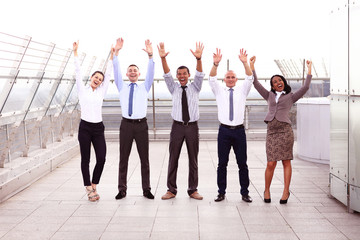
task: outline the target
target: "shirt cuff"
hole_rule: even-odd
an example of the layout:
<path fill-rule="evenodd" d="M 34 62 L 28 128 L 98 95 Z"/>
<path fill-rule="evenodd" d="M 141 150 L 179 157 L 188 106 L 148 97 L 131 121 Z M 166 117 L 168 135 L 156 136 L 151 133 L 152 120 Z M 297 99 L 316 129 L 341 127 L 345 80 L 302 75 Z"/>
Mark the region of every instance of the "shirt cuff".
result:
<path fill-rule="evenodd" d="M 172 75 L 171 76 L 171 71 L 170 71 L 167 73 L 163 74 L 163 77 L 171 77 Z"/>
<path fill-rule="evenodd" d="M 250 76 L 246 75 L 245 80 L 253 81 L 254 79 L 253 75 Z"/>
<path fill-rule="evenodd" d="M 202 77 L 206 76 L 205 75 L 205 73 L 203 72 L 198 72 L 196 69 L 195 72 L 195 76 Z"/>
<path fill-rule="evenodd" d="M 209 76 L 209 81 L 217 81 L 217 76 Z"/>

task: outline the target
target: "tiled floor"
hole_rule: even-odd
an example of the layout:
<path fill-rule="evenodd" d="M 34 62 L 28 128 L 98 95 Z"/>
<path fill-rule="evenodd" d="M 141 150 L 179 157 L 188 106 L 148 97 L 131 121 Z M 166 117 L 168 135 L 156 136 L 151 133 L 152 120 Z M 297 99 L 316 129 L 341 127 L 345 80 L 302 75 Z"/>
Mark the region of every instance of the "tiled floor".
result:
<path fill-rule="evenodd" d="M 12 198 L 0 204 L 0 239 L 87 239 L 236 239 L 312 239 L 360 239 L 360 214 L 348 214 L 345 206 L 329 196 L 329 166 L 311 163 L 295 159 L 293 163 L 293 174 L 291 186 L 291 194 L 288 204 L 282 206 L 278 202 L 282 193 L 283 173 L 281 163 L 277 165 L 271 189 L 272 204 L 265 204 L 261 198 L 264 189 L 265 147 L 263 141 L 248 141 L 248 160 L 251 184 L 249 190 L 254 202 L 249 204 L 240 200 L 238 175 L 233 153 L 228 168 L 228 187 L 225 201 L 216 204 L 213 199 L 217 196 L 216 176 L 217 156 L 217 141 L 201 141 L 199 157 L 199 191 L 205 198 L 201 201 L 190 199 L 187 194 L 187 157 L 186 148 L 183 148 L 179 165 L 178 178 L 178 193 L 175 199 L 165 201 L 160 198 L 167 191 L 166 184 L 168 157 L 168 141 L 150 143 L 151 178 L 152 190 L 155 195 L 155 200 L 145 199 L 142 195 L 139 159 L 134 145 L 129 164 L 127 198 L 120 200 L 113 199 L 117 193 L 118 154 L 118 143 L 109 142 L 107 160 L 98 191 L 101 196 L 100 202 L 92 203 L 88 201 L 83 187 L 80 169 L 80 156 L 75 157 Z"/>

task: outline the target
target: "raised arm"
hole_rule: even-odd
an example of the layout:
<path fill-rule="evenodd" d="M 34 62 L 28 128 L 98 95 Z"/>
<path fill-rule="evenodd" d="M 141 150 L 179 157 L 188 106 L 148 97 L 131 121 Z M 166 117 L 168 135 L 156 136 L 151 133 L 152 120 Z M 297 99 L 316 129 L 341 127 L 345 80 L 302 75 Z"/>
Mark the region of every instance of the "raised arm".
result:
<path fill-rule="evenodd" d="M 292 99 L 294 103 L 295 102 L 303 96 L 308 90 L 309 89 L 312 77 L 311 72 L 312 65 L 312 61 L 307 60 L 306 62 L 308 70 L 308 74 L 306 78 L 305 84 L 292 95 Z"/>
<path fill-rule="evenodd" d="M 153 52 L 152 44 L 148 38 L 145 42 L 145 49 L 142 49 L 148 54 L 149 58 L 149 61 L 147 70 L 147 74 L 145 80 L 145 87 L 147 91 L 149 91 L 152 85 L 154 78 L 154 69 Z"/>
<path fill-rule="evenodd" d="M 243 64 L 245 71 L 246 75 L 245 80 L 242 84 L 242 91 L 247 97 L 251 89 L 253 82 L 253 75 L 247 60 L 247 56 L 246 50 L 242 49 L 240 49 L 240 53 L 239 58 L 240 60 Z"/>
<path fill-rule="evenodd" d="M 74 57 L 78 57 L 78 51 L 77 53 L 79 43 L 79 39 L 78 41 L 73 43 L 73 49 Z"/>
<path fill-rule="evenodd" d="M 202 43 L 201 42 L 197 42 L 199 43 L 196 43 L 196 50 L 194 51 L 190 49 L 190 50 L 195 57 L 197 61 L 197 64 L 196 69 L 198 72 L 202 72 L 203 71 L 202 68 L 202 62 L 201 60 L 202 54 L 204 47 Z"/>
<path fill-rule="evenodd" d="M 252 72 L 248 63 L 247 58 L 248 54 L 247 56 L 246 50 L 244 50 L 243 48 L 241 49 L 240 50 L 239 58 L 242 63 L 243 63 L 245 70 L 245 72 L 247 76 L 251 76 L 252 74 Z"/>
<path fill-rule="evenodd" d="M 257 76 L 254 65 L 256 60 L 256 56 L 254 56 L 250 58 L 250 69 L 251 69 L 253 73 L 254 79 L 253 83 L 255 88 L 264 99 L 267 100 L 269 95 L 269 91 L 264 88 L 259 81 L 258 82 Z"/>
<path fill-rule="evenodd" d="M 216 48 L 216 53 L 213 53 L 213 65 L 210 73 L 210 77 L 216 76 L 217 74 L 217 67 L 218 67 L 220 62 L 222 58 L 221 49 Z"/>
<path fill-rule="evenodd" d="M 103 91 L 102 92 L 102 94 L 104 97 L 106 93 L 110 82 L 111 74 L 113 71 L 113 64 L 112 62 L 115 51 L 115 50 L 112 45 L 110 49 L 110 54 L 109 61 L 108 61 L 105 73 L 104 80 L 102 84 L 101 86 L 100 84 L 99 90 Z"/>
<path fill-rule="evenodd" d="M 195 51 L 194 51 L 190 49 L 190 50 L 195 57 L 197 61 L 196 71 L 197 69 L 197 71 L 195 75 L 193 85 L 199 93 L 201 90 L 202 84 L 204 77 L 204 75 L 202 67 L 202 63 L 201 59 L 204 47 L 202 43 L 201 42 L 197 42 L 199 43 L 196 43 L 196 47 Z"/>
<path fill-rule="evenodd" d="M 164 79 L 168 89 L 171 94 L 173 93 L 176 86 L 176 85 L 172 76 L 166 60 L 166 56 L 170 53 L 165 51 L 164 43 L 162 42 L 161 41 L 157 47 L 161 58 L 161 59 L 164 72 Z"/>
<path fill-rule="evenodd" d="M 165 51 L 164 43 L 162 42 L 160 42 L 158 46 L 157 46 L 161 60 L 164 72 L 166 74 L 170 72 L 170 70 L 167 63 L 166 58 L 166 56 L 170 53 Z"/>
<path fill-rule="evenodd" d="M 212 68 L 210 72 L 209 80 L 209 84 L 214 94 L 216 95 L 218 91 L 220 86 L 219 85 L 216 78 L 217 74 L 217 67 L 218 67 L 220 62 L 222 58 L 221 50 L 217 48 L 216 51 L 216 53 L 213 53 L 213 64 Z"/>
<path fill-rule="evenodd" d="M 78 52 L 77 52 L 79 44 L 79 41 L 73 43 L 74 62 L 75 68 L 76 84 L 78 92 L 79 94 L 84 88 L 83 78 L 82 74 L 78 57 Z"/>
<path fill-rule="evenodd" d="M 118 89 L 118 91 L 121 91 L 123 85 L 123 81 L 119 65 L 118 56 L 120 50 L 122 49 L 124 41 L 122 38 L 118 38 L 115 45 L 114 50 L 113 62 L 114 76 L 115 83 Z"/>

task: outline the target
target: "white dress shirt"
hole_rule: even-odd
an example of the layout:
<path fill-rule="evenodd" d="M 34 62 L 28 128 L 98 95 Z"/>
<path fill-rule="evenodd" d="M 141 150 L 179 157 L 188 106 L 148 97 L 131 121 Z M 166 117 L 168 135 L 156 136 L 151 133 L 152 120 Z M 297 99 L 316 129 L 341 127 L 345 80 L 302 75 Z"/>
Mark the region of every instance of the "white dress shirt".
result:
<path fill-rule="evenodd" d="M 203 72 L 196 71 L 193 83 L 186 84 L 187 88 L 185 88 L 187 99 L 190 119 L 189 122 L 199 121 L 199 93 L 201 89 L 203 80 L 205 75 Z M 182 94 L 183 90 L 179 82 L 175 82 L 170 72 L 163 75 L 167 86 L 169 90 L 172 95 L 172 110 L 171 117 L 176 121 L 183 122 L 182 113 Z"/>
<path fill-rule="evenodd" d="M 109 60 L 103 81 L 94 91 L 90 85 L 84 85 L 84 84 L 78 57 L 75 57 L 74 60 L 76 76 L 76 83 L 78 94 L 79 101 L 81 109 L 81 119 L 93 123 L 97 123 L 102 122 L 102 106 L 104 97 L 108 88 L 112 71 L 112 65 L 113 65 L 111 60 Z"/>
<path fill-rule="evenodd" d="M 276 95 L 275 100 L 277 104 L 280 97 L 282 94 L 286 94 L 286 92 L 285 91 L 281 91 L 281 92 L 276 91 Z"/>
<path fill-rule="evenodd" d="M 134 86 L 133 99 L 133 111 L 130 117 L 128 113 L 129 106 L 130 84 L 132 82 L 124 82 L 121 73 L 119 65 L 118 57 L 114 56 L 113 62 L 114 72 L 114 76 L 115 82 L 119 92 L 119 96 L 122 113 L 122 117 L 130 119 L 141 119 L 146 117 L 147 111 L 148 92 L 150 91 L 154 78 L 154 66 L 155 64 L 152 58 L 149 59 L 147 73 L 145 80 L 146 81 L 142 83 L 136 82 Z"/>
<path fill-rule="evenodd" d="M 244 116 L 246 99 L 250 91 L 253 81 L 253 75 L 246 77 L 244 81 L 240 86 L 239 84 L 235 85 L 233 93 L 233 108 L 234 114 L 232 122 L 229 119 L 229 113 L 230 99 L 229 101 L 230 93 L 229 88 L 225 86 L 221 86 L 218 82 L 216 76 L 212 77 L 209 77 L 209 83 L 212 90 L 216 98 L 217 105 L 218 109 L 218 118 L 220 123 L 231 126 L 235 126 L 243 124 L 244 120 Z"/>

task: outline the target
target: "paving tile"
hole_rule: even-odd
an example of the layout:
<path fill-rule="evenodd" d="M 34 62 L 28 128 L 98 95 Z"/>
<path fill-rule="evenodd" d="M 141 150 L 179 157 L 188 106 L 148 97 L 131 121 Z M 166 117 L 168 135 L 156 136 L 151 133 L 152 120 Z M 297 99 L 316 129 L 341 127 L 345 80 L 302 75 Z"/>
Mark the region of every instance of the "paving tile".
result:
<path fill-rule="evenodd" d="M 105 223 L 100 224 L 95 221 L 91 224 L 80 224 L 66 223 L 63 225 L 61 227 L 58 231 L 61 232 L 92 232 L 99 233 L 101 234 L 106 228 L 108 224 L 107 223 L 103 224 Z"/>
<path fill-rule="evenodd" d="M 1 239 L 4 240 L 25 239 L 28 240 L 42 240 L 49 239 L 54 235 L 55 231 L 24 231 L 12 230 L 4 235 Z"/>
<path fill-rule="evenodd" d="M 192 232 L 197 233 L 199 228 L 198 223 L 198 219 L 196 218 L 163 218 L 157 217 L 155 220 L 154 226 L 153 228 L 153 232 L 177 232 L 175 231 Z"/>
<path fill-rule="evenodd" d="M 303 233 L 297 233 L 297 237 L 298 236 L 300 240 L 315 240 L 313 239 L 320 240 L 347 240 L 350 238 L 348 238 L 344 235 L 341 233 L 328 233 L 320 232 L 322 233 L 310 232 L 312 233 L 306 232 L 307 233 L 301 232 Z M 352 237 L 351 239 L 353 239 Z"/>
<path fill-rule="evenodd" d="M 17 224 L 18 223 L 1 223 L 0 226 L 0 232 L 5 232 L 5 233 L 10 230 L 14 228 Z"/>
<path fill-rule="evenodd" d="M 159 232 L 155 231 L 151 233 L 151 235 L 150 239 L 153 240 L 173 239 L 180 240 L 186 240 L 195 239 L 199 239 L 199 234 L 195 232 L 180 232 L 182 231 L 174 232 L 176 231 L 168 232 Z"/>
<path fill-rule="evenodd" d="M 294 233 L 275 233 L 270 232 L 266 233 L 249 233 L 249 238 L 252 240 L 265 240 L 263 239 L 270 240 L 298 240 L 298 238 L 296 234 Z"/>
<path fill-rule="evenodd" d="M 217 194 L 216 174 L 217 162 L 217 141 L 201 141 L 199 157 L 199 193 L 205 197 L 202 201 L 192 199 L 187 195 L 188 167 L 187 151 L 185 147 L 180 154 L 178 176 L 178 193 L 176 198 L 167 201 L 161 200 L 161 196 L 167 191 L 168 141 L 150 142 L 151 178 L 152 192 L 156 195 L 154 200 L 145 199 L 142 195 L 139 159 L 135 147 L 130 154 L 127 197 L 121 200 L 113 199 L 117 193 L 118 161 L 119 157 L 118 143 L 108 142 L 107 160 L 98 189 L 101 199 L 96 202 L 88 202 L 83 184 L 79 165 L 80 157 L 76 156 L 20 193 L 0 204 L 0 240 L 7 239 L 159 239 L 282 239 L 360 239 L 360 214 L 347 213 L 347 208 L 329 195 L 328 178 L 329 166 L 302 161 L 296 158 L 293 162 L 293 174 L 291 186 L 291 194 L 288 204 L 280 206 L 279 201 L 283 191 L 283 169 L 281 163 L 276 167 L 271 188 L 272 204 L 263 203 L 264 175 L 266 164 L 265 143 L 261 141 L 248 141 L 248 159 L 250 182 L 249 190 L 253 200 L 252 204 L 241 201 L 238 173 L 235 157 L 231 153 L 228 169 L 228 186 L 225 200 L 218 203 L 213 201 Z M 90 167 L 93 168 L 95 161 L 91 161 Z"/>
<path fill-rule="evenodd" d="M 86 225 L 90 224 L 94 224 L 95 222 L 102 225 L 104 224 L 108 224 L 112 220 L 112 216 L 91 216 L 93 217 L 85 216 L 71 216 L 71 217 L 66 219 L 66 224 L 77 224 L 81 225 L 82 224 Z"/>
<path fill-rule="evenodd" d="M 113 217 L 111 221 L 106 229 L 106 231 L 110 232 L 113 231 L 122 231 L 127 232 L 125 231 L 135 232 L 139 232 L 137 231 L 144 232 L 151 232 L 155 221 L 155 217 L 141 217 L 143 218 L 135 217 Z"/>
<path fill-rule="evenodd" d="M 100 240 L 112 240 L 116 239 L 133 240 L 140 240 L 150 239 L 150 232 L 137 232 L 123 231 L 113 232 L 105 231 L 101 236 Z M 165 239 L 164 237 L 163 239 Z"/>
<path fill-rule="evenodd" d="M 89 231 L 83 230 L 85 231 L 72 231 L 74 232 L 68 231 L 64 232 L 60 231 L 57 232 L 49 239 L 54 240 L 80 240 L 84 239 L 89 240 L 97 240 L 101 238 L 102 232 L 97 232 Z"/>
<path fill-rule="evenodd" d="M 246 224 L 245 226 L 246 232 L 251 233 L 266 233 L 270 234 L 275 233 L 293 233 L 293 232 L 292 228 L 288 225 L 279 225 L 275 227 L 273 225 L 255 224 Z"/>
<path fill-rule="evenodd" d="M 248 240 L 249 238 L 247 233 L 245 232 L 236 232 L 238 231 L 232 232 L 226 232 L 222 231 L 214 232 L 209 232 L 205 231 L 200 233 L 200 239 L 203 240 L 220 240 L 218 239 L 227 240 L 235 240 L 233 239 L 240 240 Z"/>

